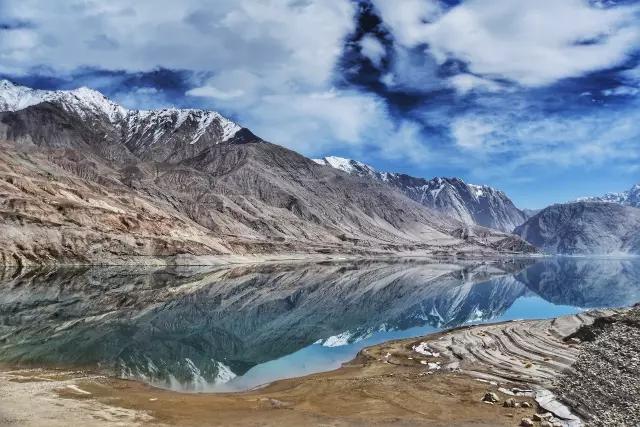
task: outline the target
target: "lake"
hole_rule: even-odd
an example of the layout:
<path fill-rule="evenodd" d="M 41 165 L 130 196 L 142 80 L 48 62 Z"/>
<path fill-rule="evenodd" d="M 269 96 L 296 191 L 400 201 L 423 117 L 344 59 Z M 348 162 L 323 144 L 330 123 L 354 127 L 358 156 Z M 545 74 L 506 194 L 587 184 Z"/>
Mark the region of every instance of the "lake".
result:
<path fill-rule="evenodd" d="M 465 324 L 520 319 L 554 317 L 594 308 L 628 306 L 640 301 L 640 263 L 639 259 L 547 258 L 492 261 L 433 261 L 417 260 L 233 266 L 229 267 L 169 267 L 160 269 L 124 267 L 95 267 L 0 271 L 0 363 L 22 366 L 75 367 L 97 370 L 123 378 L 138 379 L 159 387 L 188 392 L 217 392 L 245 390 L 279 379 L 334 369 L 355 356 L 364 347 L 392 339 L 418 336 Z"/>

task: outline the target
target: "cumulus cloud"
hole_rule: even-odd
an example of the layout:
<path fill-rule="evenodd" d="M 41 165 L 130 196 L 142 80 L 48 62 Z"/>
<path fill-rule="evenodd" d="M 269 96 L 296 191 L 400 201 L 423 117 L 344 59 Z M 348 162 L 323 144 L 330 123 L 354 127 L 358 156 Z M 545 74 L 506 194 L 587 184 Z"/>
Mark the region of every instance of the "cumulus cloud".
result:
<path fill-rule="evenodd" d="M 640 43 L 640 28 L 637 23 L 640 7 L 635 5 L 606 8 L 596 7 L 585 0 L 529 0 L 518 2 L 510 0 L 497 0 L 491 1 L 469 0 L 444 11 L 436 0 L 411 0 L 406 7 L 399 8 L 394 0 L 373 0 L 386 24 L 392 29 L 399 49 L 409 49 L 423 46 L 422 54 L 432 56 L 439 65 L 451 60 L 461 61 L 477 76 L 505 79 L 530 87 L 547 85 L 564 78 L 580 76 L 590 72 L 612 67 L 626 61 Z"/>
<path fill-rule="evenodd" d="M 610 89 L 606 89 L 601 92 L 605 96 L 634 96 L 640 94 L 640 88 L 629 86 L 622 85 L 624 86 L 618 86 L 614 88 Z"/>
<path fill-rule="evenodd" d="M 261 72 L 268 77 L 308 84 L 324 84 L 331 75 L 336 59 L 341 52 L 343 36 L 354 29 L 353 16 L 355 7 L 347 0 L 312 0 L 293 2 L 287 0 L 241 1 L 229 0 L 140 1 L 133 3 L 124 0 L 71 2 L 46 2 L 35 0 L 6 0 L 1 3 L 5 19 L 31 23 L 28 27 L 4 32 L 0 42 L 3 69 L 29 71 L 32 67 L 44 64 L 59 73 L 69 72 L 84 66 L 115 70 L 143 71 L 158 68 L 227 72 L 238 68 Z M 322 29 L 322 37 L 310 29 Z"/>
<path fill-rule="evenodd" d="M 457 92 L 464 95 L 472 91 L 481 90 L 481 91 L 496 92 L 503 90 L 503 86 L 492 80 L 465 73 L 460 73 L 448 79 L 449 83 L 455 88 Z"/>

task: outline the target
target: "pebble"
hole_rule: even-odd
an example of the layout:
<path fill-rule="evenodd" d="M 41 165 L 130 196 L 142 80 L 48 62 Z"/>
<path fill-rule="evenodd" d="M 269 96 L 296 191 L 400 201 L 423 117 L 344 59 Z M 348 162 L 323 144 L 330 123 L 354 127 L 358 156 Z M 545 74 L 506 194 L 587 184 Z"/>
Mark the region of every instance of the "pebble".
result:
<path fill-rule="evenodd" d="M 482 401 L 486 402 L 495 403 L 499 402 L 500 400 L 497 394 L 493 392 L 487 391 L 482 399 Z"/>
<path fill-rule="evenodd" d="M 539 421 L 548 420 L 552 418 L 554 416 L 550 413 L 546 413 L 542 414 L 535 413 L 532 417 L 534 421 Z"/>
<path fill-rule="evenodd" d="M 640 350 L 640 307 L 634 307 L 626 313 L 615 315 L 616 319 L 606 323 L 599 329 L 593 329 L 596 334 L 594 341 L 584 341 L 572 370 L 566 372 L 555 384 L 555 391 L 561 398 L 587 409 L 590 416 L 589 425 L 608 427 L 625 425 L 632 426 L 640 426 L 640 381 L 638 381 Z M 625 369 L 618 369 L 621 365 Z"/>
<path fill-rule="evenodd" d="M 520 425 L 524 427 L 532 427 L 534 426 L 534 422 L 529 418 L 522 418 L 521 421 Z"/>
<path fill-rule="evenodd" d="M 517 403 L 514 398 L 510 398 L 506 400 L 503 405 L 505 407 L 511 408 L 515 408 Z"/>

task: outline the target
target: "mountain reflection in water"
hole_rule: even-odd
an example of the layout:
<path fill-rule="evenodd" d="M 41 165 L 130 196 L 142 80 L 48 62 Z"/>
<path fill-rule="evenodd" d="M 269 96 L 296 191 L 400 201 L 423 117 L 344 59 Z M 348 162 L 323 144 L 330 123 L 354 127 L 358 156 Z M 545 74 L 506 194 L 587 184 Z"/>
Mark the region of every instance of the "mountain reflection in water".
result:
<path fill-rule="evenodd" d="M 640 300 L 640 260 L 554 258 L 550 259 L 485 262 L 357 262 L 242 266 L 226 268 L 194 268 L 174 267 L 159 269 L 106 267 L 0 271 L 0 362 L 23 365 L 98 368 L 116 376 L 139 379 L 155 385 L 183 391 L 230 391 L 250 388 L 273 380 L 331 369 L 352 358 L 361 348 L 390 339 L 420 335 L 467 323 L 568 314 L 586 308 L 630 305 Z"/>

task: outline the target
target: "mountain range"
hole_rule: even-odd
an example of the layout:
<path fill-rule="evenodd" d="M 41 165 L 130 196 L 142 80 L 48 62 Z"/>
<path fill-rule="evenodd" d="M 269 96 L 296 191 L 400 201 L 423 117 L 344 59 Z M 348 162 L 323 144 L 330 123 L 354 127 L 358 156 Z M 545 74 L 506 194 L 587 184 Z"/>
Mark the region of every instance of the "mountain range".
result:
<path fill-rule="evenodd" d="M 85 263 L 131 263 L 144 257 L 147 262 L 210 262 L 212 256 L 305 253 L 370 255 L 408 252 L 430 254 L 486 254 L 532 252 L 533 248 L 518 237 L 464 222 L 423 205 L 385 183 L 322 166 L 298 153 L 265 141 L 216 112 L 191 109 L 131 110 L 120 106 L 87 87 L 69 91 L 41 91 L 1 81 L 0 92 L 0 264 Z"/>
<path fill-rule="evenodd" d="M 468 184 L 458 178 L 434 178 L 429 180 L 396 173 L 380 172 L 368 165 L 352 159 L 331 156 L 314 160 L 319 164 L 343 171 L 351 175 L 368 178 L 399 190 L 413 200 L 441 213 L 464 223 L 479 225 L 516 234 L 547 254 L 559 254 L 586 255 L 592 254 L 609 255 L 640 254 L 640 208 L 640 184 L 633 186 L 630 190 L 618 193 L 610 193 L 600 197 L 585 197 L 573 202 L 558 204 L 539 210 L 519 210 L 505 193 L 485 185 Z"/>
<path fill-rule="evenodd" d="M 516 233 L 535 246 L 547 253 L 558 254 L 585 255 L 589 254 L 612 255 L 640 254 L 640 209 L 614 203 L 592 202 L 576 202 L 550 206 L 535 215 L 522 225 L 516 228 Z"/>
<path fill-rule="evenodd" d="M 396 188 L 413 200 L 421 204 L 469 225 L 478 225 L 510 233 L 527 219 L 528 215 L 523 211 L 517 208 L 504 192 L 485 185 L 468 184 L 458 178 L 447 178 L 439 177 L 428 180 L 398 173 L 379 172 L 372 167 L 356 160 L 332 156 L 319 159 L 314 159 L 317 163 L 344 171 L 350 174 L 364 177 L 368 177 Z"/>
<path fill-rule="evenodd" d="M 359 161 L 332 156 L 313 160 L 264 140 L 217 112 L 194 109 L 137 110 L 124 108 L 94 90 L 47 91 L 28 88 L 3 80 L 0 88 L 0 264 L 97 263 L 171 263 L 212 263 L 226 256 L 281 256 L 293 254 L 354 255 L 412 254 L 423 255 L 493 255 L 501 253 L 531 253 L 537 249 L 547 253 L 624 255 L 640 253 L 640 183 L 627 191 L 585 198 L 535 211 L 519 210 L 504 192 L 485 185 L 469 184 L 458 178 L 419 178 L 400 173 L 382 172 Z"/>

